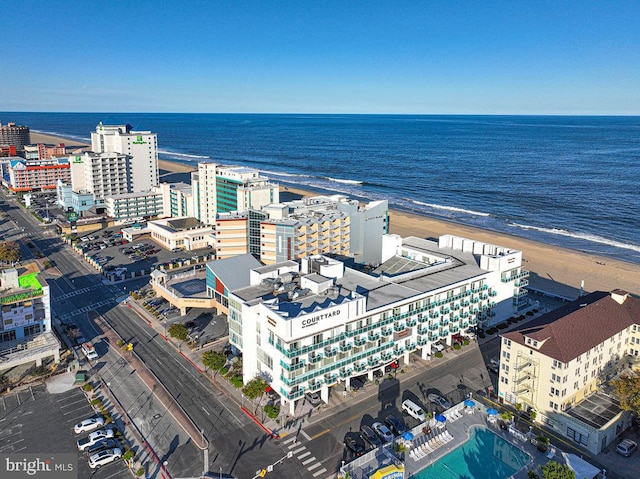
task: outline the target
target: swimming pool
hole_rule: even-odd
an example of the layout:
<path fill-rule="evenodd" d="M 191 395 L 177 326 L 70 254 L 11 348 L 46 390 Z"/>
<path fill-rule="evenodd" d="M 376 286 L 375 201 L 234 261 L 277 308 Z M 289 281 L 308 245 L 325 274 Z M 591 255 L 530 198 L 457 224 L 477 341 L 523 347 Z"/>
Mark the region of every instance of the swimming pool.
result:
<path fill-rule="evenodd" d="M 531 459 L 530 455 L 483 427 L 475 427 L 469 440 L 434 463 L 410 478 L 413 479 L 506 479 L 525 466 Z"/>

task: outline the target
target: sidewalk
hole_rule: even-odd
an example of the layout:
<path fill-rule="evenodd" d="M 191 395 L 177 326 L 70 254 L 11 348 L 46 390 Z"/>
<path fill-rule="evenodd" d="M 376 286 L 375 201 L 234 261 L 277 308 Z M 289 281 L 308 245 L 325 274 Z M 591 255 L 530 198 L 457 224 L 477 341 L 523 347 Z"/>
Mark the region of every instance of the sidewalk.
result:
<path fill-rule="evenodd" d="M 224 379 L 219 379 L 207 372 L 202 362 L 202 352 L 213 349 L 222 349 L 223 341 L 219 341 L 202 349 L 191 350 L 183 347 L 179 348 L 177 342 L 164 334 L 164 326 L 152 316 L 136 301 L 129 299 L 128 304 L 142 319 L 164 339 L 173 345 L 178 352 L 194 366 L 197 370 L 217 387 L 245 413 L 249 416 L 266 432 L 276 438 L 282 438 L 288 435 L 301 433 L 302 424 L 309 425 L 332 415 L 334 410 L 352 406 L 379 393 L 379 388 L 385 383 L 383 378 L 378 386 L 372 381 L 367 382 L 363 388 L 357 392 L 349 391 L 344 394 L 340 391 L 336 391 L 340 386 L 333 388 L 329 403 L 315 408 L 304 400 L 298 402 L 294 416 L 282 415 L 283 424 L 279 424 L 274 420 L 264 417 L 260 407 L 257 418 L 249 409 L 253 406 L 251 402 L 245 399 L 240 389 L 233 387 L 230 382 Z M 427 360 L 418 359 L 412 354 L 413 363 L 400 367 L 406 372 L 400 373 L 398 369 L 393 378 L 401 383 L 413 380 L 427 369 L 435 367 L 463 354 L 471 348 L 477 346 L 473 340 L 469 345 L 457 350 L 447 350 L 442 358 Z"/>

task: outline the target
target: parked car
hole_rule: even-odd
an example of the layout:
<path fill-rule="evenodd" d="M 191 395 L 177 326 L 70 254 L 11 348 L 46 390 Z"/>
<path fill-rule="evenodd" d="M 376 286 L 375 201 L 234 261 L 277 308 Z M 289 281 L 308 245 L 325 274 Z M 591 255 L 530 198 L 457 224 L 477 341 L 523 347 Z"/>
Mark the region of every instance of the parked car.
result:
<path fill-rule="evenodd" d="M 402 404 L 402 408 L 407 414 L 416 419 L 420 421 L 421 423 L 426 421 L 426 415 L 423 409 L 418 405 L 414 402 L 410 400 L 405 400 Z"/>
<path fill-rule="evenodd" d="M 385 372 L 388 373 L 399 368 L 399 362 L 396 360 L 386 365 L 385 368 Z"/>
<path fill-rule="evenodd" d="M 488 367 L 489 371 L 494 372 L 492 373 L 498 374 L 500 365 L 499 359 L 494 357 L 490 359 Z"/>
<path fill-rule="evenodd" d="M 77 441 L 77 446 L 80 451 L 83 451 L 89 447 L 93 445 L 99 441 L 106 438 L 114 438 L 114 431 L 111 429 L 100 429 L 91 433 L 87 436 Z"/>
<path fill-rule="evenodd" d="M 307 392 L 305 395 L 306 400 L 313 406 L 315 407 L 321 404 L 322 401 L 319 394 L 316 392 Z"/>
<path fill-rule="evenodd" d="M 434 343 L 431 345 L 432 351 L 432 353 L 437 352 L 441 352 L 444 350 L 444 346 L 443 346 L 439 343 Z"/>
<path fill-rule="evenodd" d="M 75 425 L 74 430 L 75 433 L 78 434 L 85 432 L 89 432 L 100 427 L 104 426 L 104 418 L 101 416 L 93 416 L 95 417 L 88 418 Z"/>
<path fill-rule="evenodd" d="M 450 409 L 451 405 L 445 398 L 437 394 L 428 394 L 428 397 L 429 401 L 438 405 L 445 409 Z"/>
<path fill-rule="evenodd" d="M 384 421 L 387 427 L 396 435 L 400 435 L 406 431 L 407 429 L 404 421 L 392 415 L 389 415 L 385 417 Z"/>
<path fill-rule="evenodd" d="M 88 461 L 88 464 L 90 468 L 94 469 L 110 463 L 117 459 L 122 457 L 122 452 L 120 448 L 114 448 L 112 449 L 108 449 L 97 453 L 91 456 Z"/>
<path fill-rule="evenodd" d="M 107 449 L 120 448 L 120 444 L 118 440 L 113 438 L 104 439 L 99 441 L 88 448 L 87 448 L 86 452 L 90 455 L 92 455 L 103 450 Z"/>
<path fill-rule="evenodd" d="M 364 443 L 356 437 L 351 435 L 346 435 L 344 441 L 345 446 L 356 456 L 360 456 L 364 453 L 366 449 Z"/>
<path fill-rule="evenodd" d="M 386 443 L 392 442 L 394 440 L 394 436 L 390 429 L 386 426 L 379 422 L 375 422 L 372 426 L 372 428 L 378 435 L 383 442 Z"/>
<path fill-rule="evenodd" d="M 365 425 L 361 425 L 360 430 L 360 435 L 362 439 L 370 444 L 375 448 L 382 445 L 382 440 L 369 426 Z"/>
<path fill-rule="evenodd" d="M 381 378 L 385 375 L 384 374 L 381 369 L 378 369 L 373 372 L 374 379 L 375 378 L 379 379 Z"/>
<path fill-rule="evenodd" d="M 352 390 L 356 391 L 363 388 L 365 386 L 364 385 L 363 381 L 357 378 L 351 378 L 350 382 L 350 386 Z"/>
<path fill-rule="evenodd" d="M 637 443 L 629 439 L 624 439 L 617 445 L 615 451 L 619 454 L 625 457 L 629 457 L 634 453 L 637 448 Z"/>

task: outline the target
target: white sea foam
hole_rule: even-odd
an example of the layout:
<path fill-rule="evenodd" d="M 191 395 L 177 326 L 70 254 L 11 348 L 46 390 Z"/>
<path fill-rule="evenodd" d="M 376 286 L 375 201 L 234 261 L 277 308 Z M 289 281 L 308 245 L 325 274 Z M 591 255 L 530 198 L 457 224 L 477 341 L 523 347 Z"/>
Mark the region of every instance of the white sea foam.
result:
<path fill-rule="evenodd" d="M 328 177 L 324 177 L 324 179 L 334 182 L 346 184 L 357 185 L 361 185 L 364 183 L 361 181 L 355 180 L 343 179 Z"/>
<path fill-rule="evenodd" d="M 545 233 L 547 233 L 584 240 L 597 243 L 604 244 L 618 248 L 631 250 L 633 251 L 640 252 L 640 245 L 624 243 L 597 235 L 584 233 L 576 233 L 557 228 L 546 228 L 520 224 L 516 223 L 511 223 L 508 225 L 527 230 L 533 230 Z"/>
<path fill-rule="evenodd" d="M 158 150 L 159 155 L 160 154 L 173 156 L 181 158 L 192 159 L 209 159 L 212 157 L 204 155 L 196 155 L 176 152 L 164 150 Z"/>
<path fill-rule="evenodd" d="M 407 198 L 408 201 L 417 205 L 426 206 L 431 208 L 463 213 L 479 216 L 487 217 L 491 214 L 482 212 L 455 207 L 435 204 L 426 203 L 411 199 Z"/>
<path fill-rule="evenodd" d="M 279 172 L 261 169 L 259 171 L 268 175 L 286 177 L 307 177 L 310 175 L 303 174 L 287 173 L 283 172 Z"/>

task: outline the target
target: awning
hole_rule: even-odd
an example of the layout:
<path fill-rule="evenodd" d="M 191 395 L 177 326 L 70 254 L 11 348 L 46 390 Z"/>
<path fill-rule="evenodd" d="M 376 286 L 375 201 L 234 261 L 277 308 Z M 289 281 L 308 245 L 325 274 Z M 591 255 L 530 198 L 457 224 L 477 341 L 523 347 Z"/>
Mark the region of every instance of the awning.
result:
<path fill-rule="evenodd" d="M 574 454 L 568 453 L 562 453 L 568 467 L 575 472 L 577 478 L 584 479 L 593 479 L 600 473 L 600 469 L 596 467 Z"/>
<path fill-rule="evenodd" d="M 369 479 L 404 479 L 404 468 L 395 466 L 396 465 L 391 465 L 378 470 L 373 474 L 369 476 Z"/>

